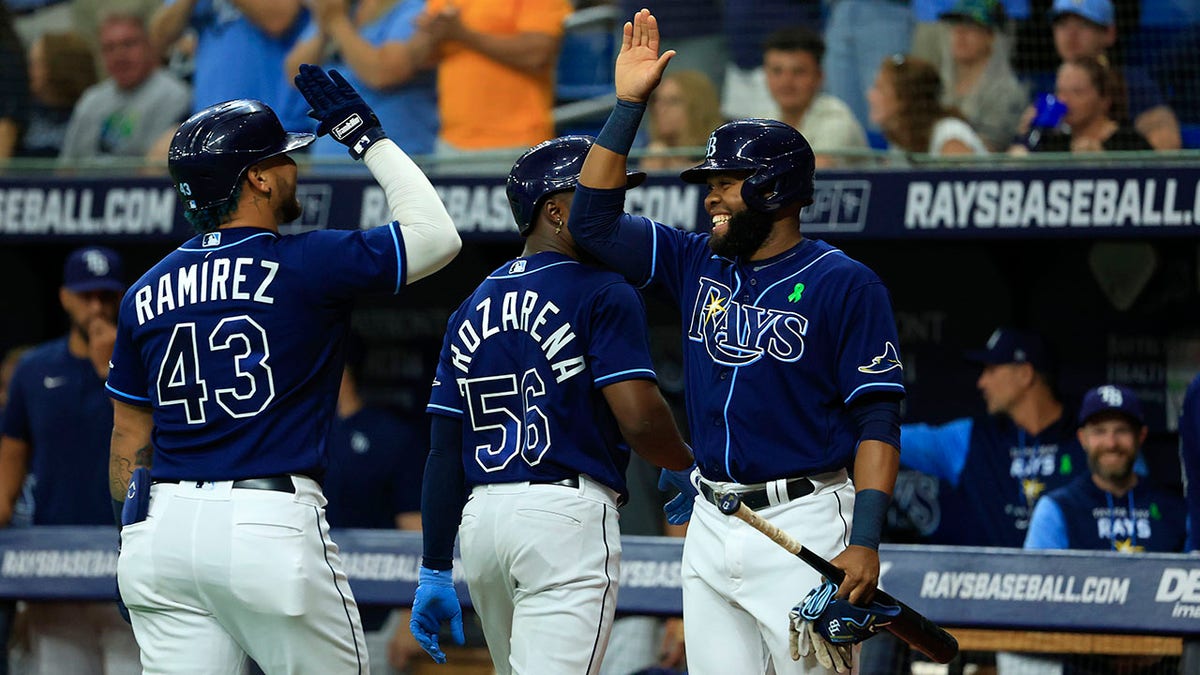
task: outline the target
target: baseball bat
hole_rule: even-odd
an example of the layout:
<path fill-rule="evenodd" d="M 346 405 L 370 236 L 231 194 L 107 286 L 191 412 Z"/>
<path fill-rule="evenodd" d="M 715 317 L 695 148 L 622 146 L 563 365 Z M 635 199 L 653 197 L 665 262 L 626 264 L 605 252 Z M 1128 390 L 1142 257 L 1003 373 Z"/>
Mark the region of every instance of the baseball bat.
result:
<path fill-rule="evenodd" d="M 898 605 L 902 612 L 884 628 L 937 663 L 947 664 L 957 656 L 959 648 L 956 638 L 935 623 L 881 589 L 876 589 L 875 598 L 880 603 Z M 844 572 L 818 554 L 806 548 L 790 535 L 774 525 L 744 505 L 737 494 L 727 493 L 719 496 L 718 507 L 724 514 L 735 516 L 748 524 L 797 557 L 831 581 L 840 585 L 844 578 Z"/>

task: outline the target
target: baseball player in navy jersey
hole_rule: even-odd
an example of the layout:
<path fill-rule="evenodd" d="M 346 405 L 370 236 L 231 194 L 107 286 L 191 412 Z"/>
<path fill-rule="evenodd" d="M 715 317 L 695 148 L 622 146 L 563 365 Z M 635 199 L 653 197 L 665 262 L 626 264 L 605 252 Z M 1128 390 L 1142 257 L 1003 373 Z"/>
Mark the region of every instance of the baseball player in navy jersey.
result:
<path fill-rule="evenodd" d="M 111 407 L 89 354 L 90 346 L 88 328 L 93 321 L 115 319 L 117 307 L 125 288 L 122 261 L 114 251 L 101 247 L 87 247 L 73 251 L 65 262 L 59 300 L 69 320 L 69 334 L 37 346 L 25 354 L 13 374 L 0 444 L 0 525 L 100 525 L 112 522 L 103 485 L 106 472 L 107 447 L 112 431 Z M 32 673 L 138 673 L 137 645 L 112 602 L 30 603 L 24 615 L 28 626 Z"/>
<path fill-rule="evenodd" d="M 941 479 L 939 503 L 942 516 L 930 539 L 939 544 L 1020 547 L 1026 536 L 1030 514 L 1039 497 L 1086 474 L 1086 458 L 1075 434 L 1072 419 L 1053 391 L 1051 376 L 1054 367 L 1043 339 L 1032 332 L 1002 326 L 993 333 L 983 349 L 969 351 L 966 358 L 983 366 L 977 385 L 985 400 L 988 415 L 954 420 L 938 426 L 919 423 L 901 425 L 902 465 Z"/>
<path fill-rule="evenodd" d="M 168 255 L 131 286 L 120 308 L 115 349 L 107 384 L 115 408 L 109 482 L 114 501 L 126 500 L 117 575 L 148 673 L 238 673 L 248 654 L 268 673 L 367 673 L 368 667 L 359 614 L 326 521 L 320 479 L 327 465 L 327 442 L 343 369 L 343 346 L 354 298 L 366 293 L 394 293 L 448 264 L 460 248 L 460 239 L 435 190 L 413 162 L 390 140 L 356 92 L 336 73 L 305 65 L 295 79 L 319 122 L 317 134 L 330 133 L 368 166 L 387 196 L 393 222 L 370 230 L 328 230 L 281 237 L 277 227 L 301 215 L 296 195 L 297 166 L 287 154 L 312 142 L 313 135 L 286 133 L 273 111 L 257 100 L 235 100 L 204 109 L 184 122 L 173 139 L 168 164 L 188 218 L 202 232 Z M 152 463 L 152 487 L 142 478 Z"/>
<path fill-rule="evenodd" d="M 515 162 L 507 180 L 507 193 L 518 228 L 527 241 L 521 256 L 491 273 L 450 318 L 428 407 L 432 417 L 432 440 L 423 489 L 424 553 L 411 624 L 413 634 L 437 662 L 446 660 L 438 644 L 438 626 L 448 619 L 461 643 L 461 615 L 451 579 L 452 550 L 457 526 L 466 581 L 498 673 L 598 673 L 614 617 L 621 549 L 616 507 L 626 497 L 625 471 L 631 449 L 659 466 L 682 470 L 693 462 L 658 387 L 650 356 L 643 303 L 636 291 L 616 274 L 583 262 L 566 228 L 579 169 L 593 139 L 571 135 L 534 146 Z M 622 174 L 622 184 L 637 185 L 645 174 Z"/>
<path fill-rule="evenodd" d="M 1087 392 L 1080 407 L 1078 438 L 1086 454 L 1090 472 L 1045 495 L 1034 508 L 1024 545 L 1025 549 L 1066 549 L 1109 550 L 1127 553 L 1148 552 L 1179 552 L 1185 548 L 1185 511 L 1182 498 L 1141 479 L 1132 468 L 1148 433 L 1140 402 L 1130 389 L 1117 385 L 1103 385 Z"/>
<path fill-rule="evenodd" d="M 744 503 L 846 572 L 838 597 L 864 605 L 872 596 L 879 576 L 878 541 L 898 465 L 899 403 L 904 394 L 896 330 L 887 290 L 872 271 L 826 243 L 801 236 L 800 209 L 812 202 L 814 157 L 808 142 L 795 129 L 773 120 L 738 120 L 718 127 L 709 138 L 705 161 L 681 174 L 685 181 L 709 185 L 704 204 L 712 219 L 712 234 L 695 234 L 623 213 L 625 160 L 647 100 L 674 52 L 659 55 L 657 23 L 646 9 L 626 24 L 615 77 L 618 102 L 583 166 L 569 228 L 578 244 L 636 285 L 665 295 L 681 306 L 690 430 L 699 474 L 700 496 L 685 501 L 691 518 L 683 554 L 684 617 L 688 670 L 694 673 L 826 672 L 813 650 L 791 651 L 788 615 L 799 594 L 819 585 L 820 575 L 740 520 L 720 513 L 714 504 L 717 494 L 739 492 Z M 683 476 L 666 478 L 692 495 Z M 669 503 L 675 523 L 686 515 Z"/>

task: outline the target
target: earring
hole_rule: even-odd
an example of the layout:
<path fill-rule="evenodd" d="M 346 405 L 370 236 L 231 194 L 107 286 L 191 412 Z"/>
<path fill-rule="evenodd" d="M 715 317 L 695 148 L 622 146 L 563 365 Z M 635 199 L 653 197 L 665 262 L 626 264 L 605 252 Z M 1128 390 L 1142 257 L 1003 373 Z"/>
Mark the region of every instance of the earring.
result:
<path fill-rule="evenodd" d="M 561 220 L 561 219 L 555 221 L 556 223 L 555 233 L 556 235 L 561 234 L 561 232 L 563 228 L 563 224 Z"/>

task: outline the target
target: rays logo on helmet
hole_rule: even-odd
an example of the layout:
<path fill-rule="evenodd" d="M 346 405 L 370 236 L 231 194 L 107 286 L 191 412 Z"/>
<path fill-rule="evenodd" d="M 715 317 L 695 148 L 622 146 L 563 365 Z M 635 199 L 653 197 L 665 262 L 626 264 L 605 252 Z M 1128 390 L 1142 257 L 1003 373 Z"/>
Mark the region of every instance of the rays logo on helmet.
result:
<path fill-rule="evenodd" d="M 903 369 L 896 347 L 890 341 L 885 343 L 884 351 L 881 355 L 875 356 L 869 364 L 858 367 L 859 372 L 871 374 L 881 374 L 897 368 Z"/>
<path fill-rule="evenodd" d="M 363 126 L 363 121 L 360 115 L 355 113 L 338 124 L 331 130 L 331 133 L 336 140 L 341 141 L 343 140 L 356 130 Z"/>

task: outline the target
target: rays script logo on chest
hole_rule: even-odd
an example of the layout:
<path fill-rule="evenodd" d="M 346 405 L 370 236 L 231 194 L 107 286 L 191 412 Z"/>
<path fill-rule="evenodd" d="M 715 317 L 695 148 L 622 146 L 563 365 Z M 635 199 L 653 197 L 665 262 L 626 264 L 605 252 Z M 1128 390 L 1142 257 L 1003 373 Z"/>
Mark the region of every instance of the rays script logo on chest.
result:
<path fill-rule="evenodd" d="M 748 365 L 767 355 L 783 362 L 793 362 L 801 359 L 809 320 L 797 313 L 739 303 L 734 300 L 731 289 L 723 283 L 702 276 L 695 300 L 687 339 L 696 342 L 703 342 L 714 361 L 722 365 L 737 366 Z"/>

